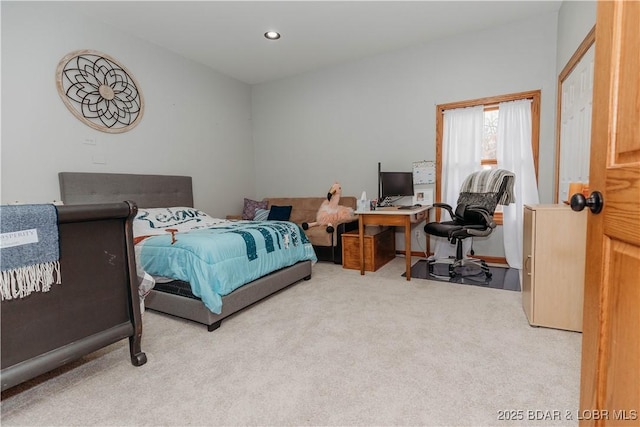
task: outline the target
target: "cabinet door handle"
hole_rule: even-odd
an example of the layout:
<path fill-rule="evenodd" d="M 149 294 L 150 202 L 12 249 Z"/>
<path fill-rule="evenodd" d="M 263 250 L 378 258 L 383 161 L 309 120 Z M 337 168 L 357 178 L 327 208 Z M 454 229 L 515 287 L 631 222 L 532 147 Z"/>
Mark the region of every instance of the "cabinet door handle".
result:
<path fill-rule="evenodd" d="M 530 276 L 531 276 L 531 272 L 529 270 L 530 263 L 532 256 L 528 254 L 525 260 L 525 271 L 527 271 L 527 275 Z"/>

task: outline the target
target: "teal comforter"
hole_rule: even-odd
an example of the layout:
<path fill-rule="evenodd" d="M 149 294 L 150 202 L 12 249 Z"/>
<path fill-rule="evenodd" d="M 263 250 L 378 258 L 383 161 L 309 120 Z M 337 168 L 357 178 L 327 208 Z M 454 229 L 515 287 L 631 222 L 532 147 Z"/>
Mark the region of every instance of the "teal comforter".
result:
<path fill-rule="evenodd" d="M 147 273 L 157 276 L 162 276 L 189 282 L 193 294 L 201 299 L 208 309 L 217 314 L 221 313 L 222 305 L 222 296 L 226 295 L 245 284 L 274 271 L 287 267 L 304 260 L 318 261 L 312 246 L 300 226 L 286 221 L 240 221 L 222 223 L 213 227 L 148 237 L 137 245 L 138 263 Z"/>

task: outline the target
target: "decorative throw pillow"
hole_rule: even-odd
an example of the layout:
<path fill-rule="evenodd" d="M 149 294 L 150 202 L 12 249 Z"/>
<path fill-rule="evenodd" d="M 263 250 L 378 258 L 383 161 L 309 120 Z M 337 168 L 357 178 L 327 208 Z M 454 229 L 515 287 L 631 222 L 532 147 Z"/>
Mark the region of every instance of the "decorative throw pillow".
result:
<path fill-rule="evenodd" d="M 292 209 L 292 206 L 278 206 L 274 205 L 270 207 L 270 211 L 267 219 L 270 220 L 289 221 Z"/>
<path fill-rule="evenodd" d="M 267 220 L 269 215 L 270 211 L 266 209 L 262 209 L 258 208 L 260 209 L 256 209 L 255 214 L 253 220 L 258 221 L 263 221 Z"/>
<path fill-rule="evenodd" d="M 250 199 L 244 198 L 244 205 L 242 215 L 242 220 L 253 220 L 254 218 L 256 209 L 267 209 L 267 201 L 255 201 Z"/>

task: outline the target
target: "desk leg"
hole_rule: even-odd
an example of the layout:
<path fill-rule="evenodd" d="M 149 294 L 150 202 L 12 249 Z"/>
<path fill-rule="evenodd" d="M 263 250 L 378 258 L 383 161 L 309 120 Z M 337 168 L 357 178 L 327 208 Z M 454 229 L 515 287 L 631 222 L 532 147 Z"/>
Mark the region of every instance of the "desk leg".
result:
<path fill-rule="evenodd" d="M 364 249 L 364 224 L 363 215 L 360 215 L 359 222 L 359 236 L 360 258 L 360 274 L 363 275 L 365 274 L 365 270 Z"/>
<path fill-rule="evenodd" d="M 411 280 L 411 226 L 410 217 L 407 215 L 405 215 L 405 247 L 406 269 L 406 280 L 409 281 Z"/>

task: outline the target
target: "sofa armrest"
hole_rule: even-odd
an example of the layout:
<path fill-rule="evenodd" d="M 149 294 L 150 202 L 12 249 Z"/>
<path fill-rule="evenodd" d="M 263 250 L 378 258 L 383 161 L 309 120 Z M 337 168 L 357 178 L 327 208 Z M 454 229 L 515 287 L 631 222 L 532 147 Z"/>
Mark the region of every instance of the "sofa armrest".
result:
<path fill-rule="evenodd" d="M 339 223 L 336 227 L 338 241 L 337 244 L 340 245 L 341 243 L 341 235 L 342 233 L 358 229 L 358 219 L 357 219 L 346 222 Z"/>
<path fill-rule="evenodd" d="M 337 224 L 332 233 L 327 233 L 324 227 L 315 227 L 306 231 L 312 243 L 319 261 L 329 261 L 338 264 L 342 264 L 342 235 L 343 233 L 358 229 L 358 219 Z"/>
<path fill-rule="evenodd" d="M 334 253 L 333 262 L 337 264 L 342 264 L 342 234 L 354 230 L 358 230 L 359 224 L 357 219 L 338 224 L 336 227 L 334 246 Z"/>

